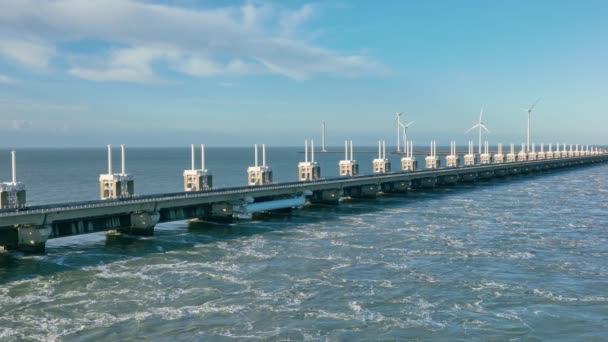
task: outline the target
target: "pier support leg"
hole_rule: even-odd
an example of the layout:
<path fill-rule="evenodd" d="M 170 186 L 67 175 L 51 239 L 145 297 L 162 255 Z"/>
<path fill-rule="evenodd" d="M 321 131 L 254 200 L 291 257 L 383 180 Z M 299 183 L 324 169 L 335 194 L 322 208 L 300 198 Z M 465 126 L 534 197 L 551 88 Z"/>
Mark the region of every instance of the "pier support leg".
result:
<path fill-rule="evenodd" d="M 314 191 L 312 196 L 307 197 L 311 204 L 333 204 L 335 205 L 339 204 L 339 200 L 343 194 L 342 190 L 338 189 L 330 189 L 328 190 L 324 190 Z"/>
<path fill-rule="evenodd" d="M 344 194 L 349 197 L 357 199 L 376 199 L 378 192 L 378 185 L 374 184 L 366 185 L 348 187 L 344 188 Z"/>
<path fill-rule="evenodd" d="M 17 250 L 30 253 L 45 253 L 45 244 L 52 232 L 52 227 L 49 225 L 44 225 L 42 226 L 25 226 L 17 228 L 18 235 L 18 239 Z"/>
<path fill-rule="evenodd" d="M 415 179 L 411 181 L 411 188 L 414 189 L 418 189 L 433 188 L 437 183 L 437 178 L 435 177 L 431 177 L 427 178 Z"/>
<path fill-rule="evenodd" d="M 0 252 L 3 252 L 11 250 L 15 250 L 17 247 L 18 236 L 18 232 L 16 228 L 12 227 L 1 227 L 4 229 L 0 229 Z"/>
<path fill-rule="evenodd" d="M 212 203 L 211 208 L 209 215 L 204 218 L 204 220 L 215 222 L 229 223 L 235 221 L 233 216 L 234 212 L 234 204 L 226 202 L 221 202 L 219 203 Z"/>
<path fill-rule="evenodd" d="M 130 226 L 126 228 L 120 228 L 119 231 L 126 234 L 142 236 L 152 236 L 154 233 L 154 229 L 155 225 L 159 222 L 160 218 L 160 213 L 156 212 L 137 212 L 130 214 Z"/>
<path fill-rule="evenodd" d="M 460 178 L 458 174 L 454 174 L 452 175 L 448 175 L 437 177 L 436 184 L 436 185 L 443 186 L 448 186 L 457 184 L 459 182 Z"/>
<path fill-rule="evenodd" d="M 411 183 L 410 181 L 400 181 L 396 182 L 381 183 L 381 188 L 382 192 L 387 193 L 393 193 L 397 194 L 399 193 L 404 194 L 402 193 L 407 193 L 410 187 Z"/>
<path fill-rule="evenodd" d="M 485 170 L 487 171 L 482 171 L 477 173 L 477 179 L 482 180 L 489 180 L 495 177 L 495 172 L 492 170 Z"/>
<path fill-rule="evenodd" d="M 478 178 L 478 174 L 479 173 L 475 172 L 470 171 L 472 172 L 467 172 L 460 174 L 460 179 L 462 182 L 469 183 L 475 182 Z"/>
<path fill-rule="evenodd" d="M 509 174 L 512 175 L 517 175 L 521 174 L 521 168 L 519 167 L 514 167 L 510 169 L 509 170 Z"/>
<path fill-rule="evenodd" d="M 495 172 L 495 176 L 500 178 L 501 177 L 505 177 L 509 175 L 509 172 L 507 168 L 500 168 L 493 171 Z"/>

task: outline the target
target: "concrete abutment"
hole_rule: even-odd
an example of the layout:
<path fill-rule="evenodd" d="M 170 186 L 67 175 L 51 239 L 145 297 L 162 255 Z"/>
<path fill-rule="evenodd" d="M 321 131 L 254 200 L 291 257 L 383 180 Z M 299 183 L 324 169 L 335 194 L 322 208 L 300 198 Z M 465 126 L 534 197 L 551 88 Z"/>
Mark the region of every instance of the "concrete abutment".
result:
<path fill-rule="evenodd" d="M 393 193 L 397 194 L 402 193 L 406 193 L 408 192 L 411 185 L 411 183 L 408 179 L 403 181 L 381 183 L 381 189 L 383 193 Z"/>
<path fill-rule="evenodd" d="M 118 229 L 119 232 L 131 235 L 142 236 L 154 236 L 154 228 L 156 224 L 160 221 L 160 212 L 136 212 L 130 214 L 130 224 L 126 227 L 122 227 Z"/>
<path fill-rule="evenodd" d="M 427 177 L 425 178 L 413 179 L 411 182 L 411 188 L 414 189 L 424 189 L 433 188 L 437 183 L 437 177 Z"/>
<path fill-rule="evenodd" d="M 339 200 L 343 195 L 343 191 L 340 189 L 327 189 L 314 191 L 313 192 L 312 196 L 308 197 L 309 202 L 312 204 L 328 204 L 335 205 L 339 204 Z"/>
<path fill-rule="evenodd" d="M 42 226 L 22 226 L 17 228 L 18 236 L 17 250 L 25 252 L 34 253 L 45 253 L 45 246 L 46 242 L 51 235 L 52 231 L 51 225 L 44 225 Z"/>
<path fill-rule="evenodd" d="M 352 186 L 344 188 L 344 196 L 349 197 L 355 199 L 376 199 L 378 192 L 378 188 L 379 188 L 377 184 L 367 184 L 369 185 Z"/>

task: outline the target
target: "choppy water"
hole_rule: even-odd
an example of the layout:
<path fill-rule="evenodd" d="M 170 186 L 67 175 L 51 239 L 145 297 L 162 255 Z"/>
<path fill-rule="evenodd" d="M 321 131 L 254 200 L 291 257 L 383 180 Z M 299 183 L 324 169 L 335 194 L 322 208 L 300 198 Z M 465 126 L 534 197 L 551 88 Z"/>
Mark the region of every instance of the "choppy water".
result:
<path fill-rule="evenodd" d="M 324 206 L 312 207 L 264 220 L 229 225 L 179 222 L 158 225 L 155 237 L 143 238 L 97 234 L 52 240 L 47 245 L 47 255 L 0 254 L 0 340 L 177 340 L 455 340 L 604 340 L 608 329 L 608 164 L 528 177 L 410 193 L 405 196 L 383 196 L 374 201 L 346 201 L 338 207 Z M 96 194 L 96 175 L 78 178 L 73 199 L 92 199 Z M 151 162 L 147 170 L 166 179 L 162 191 L 179 191 L 180 182 L 163 173 L 176 165 L 153 166 Z M 29 179 L 28 194 L 45 194 L 45 183 Z M 143 178 L 152 183 L 158 177 L 136 173 L 137 181 Z M 56 195 L 39 196 L 39 203 L 52 202 Z M 295 163 L 299 156 L 293 151 L 283 151 Z M 233 182 L 245 172 L 243 166 L 234 175 Z M 285 161 L 285 171 L 296 167 Z"/>

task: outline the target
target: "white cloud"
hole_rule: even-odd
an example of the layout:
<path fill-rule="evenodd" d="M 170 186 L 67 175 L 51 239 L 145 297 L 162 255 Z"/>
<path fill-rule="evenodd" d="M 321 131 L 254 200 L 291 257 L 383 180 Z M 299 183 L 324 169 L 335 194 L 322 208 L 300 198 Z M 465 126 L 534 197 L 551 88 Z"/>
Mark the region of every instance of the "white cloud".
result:
<path fill-rule="evenodd" d="M 52 57 L 62 55 L 58 44 L 86 41 L 102 42 L 111 46 L 111 51 L 79 52 L 78 62 L 69 69 L 69 74 L 86 79 L 100 81 L 157 82 L 156 62 L 165 65 L 173 71 L 198 77 L 271 73 L 295 79 L 306 79 L 318 74 L 353 76 L 382 69 L 379 65 L 363 55 L 346 54 L 312 45 L 297 37 L 302 25 L 316 13 L 312 5 L 306 5 L 293 11 L 262 4 L 246 3 L 240 7 L 228 7 L 209 9 L 189 9 L 130 0 L 108 0 L 104 1 L 72 0 L 38 1 L 34 0 L 0 0 L 0 31 L 10 33 L 11 40 L 0 40 L 0 55 L 26 66 L 39 69 L 46 67 Z M 106 54 L 100 63 L 99 54 Z"/>
<path fill-rule="evenodd" d="M 90 115 L 82 115 L 90 113 L 90 107 L 84 104 L 73 103 L 48 102 L 27 98 L 0 97 L 0 138 L 4 132 L 60 132 L 67 125 L 78 125 L 82 128 L 90 127 Z"/>
<path fill-rule="evenodd" d="M 284 36 L 290 36 L 296 33 L 300 26 L 310 19 L 314 14 L 314 8 L 311 4 L 307 4 L 298 10 L 294 11 L 290 11 L 284 12 L 280 19 L 281 34 Z"/>
<path fill-rule="evenodd" d="M 85 79 L 95 81 L 120 81 L 140 83 L 148 83 L 158 81 L 158 80 L 152 68 L 152 63 L 156 60 L 166 55 L 162 50 L 149 48 L 143 48 L 132 48 L 116 50 L 111 53 L 108 60 L 98 63 L 100 65 L 89 67 L 74 67 L 69 70 L 69 74 Z"/>
<path fill-rule="evenodd" d="M 12 120 L 11 125 L 13 130 L 20 131 L 28 129 L 32 127 L 32 123 L 30 121 L 26 120 Z"/>
<path fill-rule="evenodd" d="M 229 82 L 224 81 L 219 83 L 219 85 L 222 87 L 232 88 L 236 88 L 240 87 L 240 85 L 239 83 Z"/>
<path fill-rule="evenodd" d="M 67 104 L 57 103 L 41 102 L 36 100 L 26 99 L 4 98 L 0 98 L 0 107 L 4 111 L 10 112 L 11 111 L 22 112 L 26 111 L 33 112 L 58 111 L 58 112 L 69 113 L 84 112 L 89 110 L 88 106 L 84 104 Z"/>
<path fill-rule="evenodd" d="M 6 58 L 23 66 L 34 69 L 43 70 L 47 68 L 50 60 L 55 53 L 55 48 L 47 43 L 46 42 L 0 37 L 0 54 Z"/>
<path fill-rule="evenodd" d="M 175 60 L 172 63 L 175 69 L 188 74 L 196 76 L 230 75 L 238 75 L 262 73 L 263 71 L 260 66 L 254 63 L 247 63 L 237 59 L 232 60 L 224 64 L 219 63 L 207 58 L 193 56 L 193 57 L 186 58 Z"/>
<path fill-rule="evenodd" d="M 0 74 L 0 84 L 10 84 L 14 83 L 14 80 L 11 78 L 7 76 Z"/>

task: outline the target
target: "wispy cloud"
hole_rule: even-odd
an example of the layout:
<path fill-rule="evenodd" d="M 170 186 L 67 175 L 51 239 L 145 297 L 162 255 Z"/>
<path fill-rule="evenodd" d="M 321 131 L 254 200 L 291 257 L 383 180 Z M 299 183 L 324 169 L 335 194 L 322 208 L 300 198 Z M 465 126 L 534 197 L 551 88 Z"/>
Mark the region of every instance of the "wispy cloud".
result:
<path fill-rule="evenodd" d="M 225 82 L 220 82 L 220 86 L 222 87 L 235 88 L 239 87 L 241 85 L 238 83 L 231 82 L 227 82 L 223 81 Z"/>
<path fill-rule="evenodd" d="M 7 110 L 15 110 L 19 111 L 23 110 L 42 111 L 55 111 L 68 112 L 73 113 L 84 112 L 89 110 L 88 106 L 84 104 L 67 104 L 43 102 L 34 100 L 24 99 L 4 98 L 0 98 L 0 108 Z"/>
<path fill-rule="evenodd" d="M 11 122 L 11 126 L 13 130 L 20 131 L 28 129 L 32 127 L 32 122 L 27 120 L 12 120 Z"/>
<path fill-rule="evenodd" d="M 7 76 L 0 74 L 0 84 L 10 84 L 14 83 L 14 80 L 11 78 Z"/>
<path fill-rule="evenodd" d="M 70 125 L 75 125 L 81 127 L 90 126 L 90 120 L 84 115 L 90 112 L 89 106 L 77 103 L 68 103 L 48 102 L 24 98 L 0 98 L 0 118 L 0 133 L 13 132 L 26 132 L 35 133 L 62 132 Z"/>
<path fill-rule="evenodd" d="M 157 77 L 152 67 L 152 62 L 157 59 L 162 57 L 167 53 L 157 49 L 141 47 L 137 48 L 132 48 L 116 50 L 109 54 L 109 58 L 98 63 L 87 67 L 78 66 L 72 67 L 69 71 L 70 74 L 85 79 L 95 81 L 120 81 L 142 83 L 149 83 L 158 81 Z"/>
<path fill-rule="evenodd" d="M 10 60 L 30 69 L 43 70 L 47 69 L 50 60 L 55 54 L 55 48 L 49 44 L 39 40 L 32 40 L 19 38 L 3 37 L 0 36 L 0 54 L 9 60 Z"/>
<path fill-rule="evenodd" d="M 42 69 L 47 67 L 52 59 L 63 55 L 59 44 L 89 41 L 109 43 L 110 49 L 101 52 L 105 57 L 100 61 L 98 52 L 79 55 L 78 63 L 71 66 L 68 71 L 72 76 L 95 81 L 118 81 L 147 83 L 159 81 L 157 64 L 162 64 L 174 72 L 199 77 L 256 74 L 274 74 L 298 80 L 307 79 L 319 74 L 354 76 L 379 70 L 381 66 L 365 55 L 347 54 L 318 46 L 297 37 L 302 27 L 315 13 L 315 7 L 307 5 L 291 10 L 266 4 L 246 3 L 239 7 L 227 7 L 208 9 L 191 9 L 132 0 L 107 0 L 102 2 L 83 0 L 38 1 L 34 0 L 0 0 L 0 30 L 7 33 L 0 35 L 0 55 L 29 68 Z"/>
<path fill-rule="evenodd" d="M 291 36 L 295 35 L 302 25 L 311 18 L 313 17 L 315 11 L 315 7 L 310 4 L 306 4 L 299 9 L 294 11 L 287 11 L 283 13 L 280 17 L 279 21 L 280 29 L 280 33 L 284 36 Z"/>

